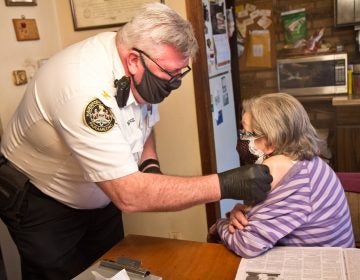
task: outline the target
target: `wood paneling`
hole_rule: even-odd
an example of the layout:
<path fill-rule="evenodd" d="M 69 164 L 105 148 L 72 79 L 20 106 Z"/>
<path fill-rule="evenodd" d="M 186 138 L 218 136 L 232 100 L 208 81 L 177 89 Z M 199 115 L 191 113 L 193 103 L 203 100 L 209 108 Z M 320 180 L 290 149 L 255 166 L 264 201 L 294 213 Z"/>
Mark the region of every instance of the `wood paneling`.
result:
<path fill-rule="evenodd" d="M 350 172 L 360 171 L 360 151 L 359 147 L 360 139 L 360 106 L 338 106 L 336 110 L 336 171 Z"/>

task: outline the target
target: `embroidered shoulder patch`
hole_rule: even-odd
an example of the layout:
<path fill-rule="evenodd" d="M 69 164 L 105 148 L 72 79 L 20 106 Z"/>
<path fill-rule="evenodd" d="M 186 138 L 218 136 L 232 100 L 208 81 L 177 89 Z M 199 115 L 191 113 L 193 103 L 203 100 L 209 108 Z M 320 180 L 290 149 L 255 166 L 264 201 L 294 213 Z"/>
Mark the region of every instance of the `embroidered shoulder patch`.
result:
<path fill-rule="evenodd" d="M 97 132 L 106 132 L 108 131 L 114 126 L 115 122 L 115 118 L 113 113 L 110 108 L 106 106 L 98 99 L 94 99 L 87 105 L 84 111 L 84 115 L 83 117 L 84 123 L 92 129 Z"/>

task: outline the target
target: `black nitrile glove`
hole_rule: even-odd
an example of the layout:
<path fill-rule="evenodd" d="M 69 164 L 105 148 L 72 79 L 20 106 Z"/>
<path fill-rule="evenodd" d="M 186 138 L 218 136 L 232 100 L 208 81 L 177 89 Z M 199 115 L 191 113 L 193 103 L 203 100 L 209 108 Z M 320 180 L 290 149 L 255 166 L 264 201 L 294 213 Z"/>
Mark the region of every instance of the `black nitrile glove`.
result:
<path fill-rule="evenodd" d="M 227 171 L 218 174 L 219 178 L 221 195 L 221 199 L 229 198 L 243 200 L 250 204 L 256 204 L 264 200 L 267 194 L 271 188 L 270 184 L 273 179 L 269 172 L 269 168 L 265 165 L 256 164 L 254 165 L 247 165 Z"/>

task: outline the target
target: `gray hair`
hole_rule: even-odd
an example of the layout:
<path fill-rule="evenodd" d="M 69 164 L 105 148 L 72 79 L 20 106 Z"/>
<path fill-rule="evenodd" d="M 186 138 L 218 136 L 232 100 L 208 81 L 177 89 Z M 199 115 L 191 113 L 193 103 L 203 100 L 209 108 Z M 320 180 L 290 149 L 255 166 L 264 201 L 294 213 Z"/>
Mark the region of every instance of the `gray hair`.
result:
<path fill-rule="evenodd" d="M 143 6 L 129 22 L 119 29 L 117 39 L 129 49 L 134 48 L 134 47 L 143 50 L 147 50 L 154 55 L 158 50 L 158 45 L 168 45 L 172 46 L 185 57 L 195 58 L 195 55 L 198 49 L 198 46 L 191 23 L 184 19 L 176 12 L 164 4 L 158 3 L 152 3 Z"/>
<path fill-rule="evenodd" d="M 302 105 L 297 99 L 290 95 L 285 93 L 270 93 L 243 101 L 243 113 L 248 112 L 251 116 L 251 124 L 254 132 L 259 135 L 264 135 L 269 145 L 273 145 L 275 149 L 272 155 L 281 154 L 288 156 L 294 160 L 311 160 L 314 156 L 319 154 L 322 141 L 318 136 L 316 131 L 311 123 L 307 113 Z"/>

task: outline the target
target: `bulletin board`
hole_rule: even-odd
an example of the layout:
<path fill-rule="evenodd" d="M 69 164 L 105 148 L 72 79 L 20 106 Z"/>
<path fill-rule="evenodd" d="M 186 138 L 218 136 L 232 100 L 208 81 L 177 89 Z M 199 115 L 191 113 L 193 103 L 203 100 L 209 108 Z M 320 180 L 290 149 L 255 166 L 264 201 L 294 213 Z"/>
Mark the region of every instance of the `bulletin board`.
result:
<path fill-rule="evenodd" d="M 273 5 L 272 1 L 268 1 L 264 0 L 260 1 L 248 1 L 238 0 L 236 3 L 236 21 L 238 36 L 241 44 L 244 48 L 240 57 L 239 58 L 239 68 L 240 72 L 245 71 L 264 69 L 270 69 L 274 67 L 276 58 L 275 15 L 274 17 Z"/>

